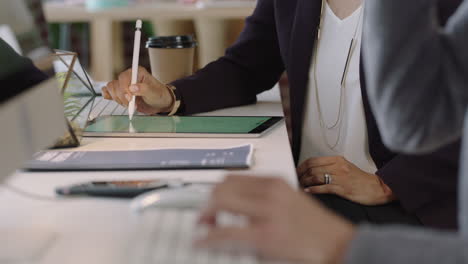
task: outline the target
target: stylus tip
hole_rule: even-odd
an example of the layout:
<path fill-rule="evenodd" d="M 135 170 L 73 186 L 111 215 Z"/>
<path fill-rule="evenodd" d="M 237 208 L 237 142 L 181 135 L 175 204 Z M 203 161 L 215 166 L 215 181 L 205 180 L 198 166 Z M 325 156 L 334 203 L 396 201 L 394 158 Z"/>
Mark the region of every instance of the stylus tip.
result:
<path fill-rule="evenodd" d="M 136 23 L 136 27 L 137 29 L 141 29 L 142 27 L 142 20 L 137 20 Z"/>

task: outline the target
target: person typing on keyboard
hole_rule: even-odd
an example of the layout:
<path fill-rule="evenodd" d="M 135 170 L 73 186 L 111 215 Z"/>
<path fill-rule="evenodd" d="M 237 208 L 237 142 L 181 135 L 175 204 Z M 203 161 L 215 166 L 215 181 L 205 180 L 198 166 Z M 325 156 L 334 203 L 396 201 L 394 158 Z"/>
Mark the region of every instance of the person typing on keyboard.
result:
<path fill-rule="evenodd" d="M 327 209 L 315 200 L 296 190 L 280 178 L 274 178 L 231 175 L 214 188 L 209 204 L 201 214 L 198 222 L 200 226 L 209 228 L 206 234 L 194 242 L 194 246 L 199 249 L 218 248 L 223 245 L 239 245 L 252 247 L 258 255 L 264 259 L 284 261 L 288 263 L 313 264 L 363 264 L 367 263 L 392 264 L 396 263 L 403 264 L 426 263 L 435 264 L 468 263 L 468 255 L 466 251 L 468 241 L 452 232 L 445 232 L 400 225 L 379 226 L 368 224 L 355 225 Z M 242 226 L 227 226 L 219 223 L 218 215 L 228 213 L 246 218 L 247 224 Z"/>
<path fill-rule="evenodd" d="M 290 261 L 294 263 L 328 263 L 342 263 L 350 242 L 355 235 L 356 229 L 350 222 L 339 217 L 302 192 L 298 192 L 280 178 L 275 178 L 240 176 L 227 176 L 224 182 L 214 188 L 208 207 L 201 213 L 199 224 L 208 228 L 207 234 L 195 242 L 195 248 L 208 248 L 231 243 L 250 246 L 254 248 L 259 256 L 268 259 Z M 233 226 L 217 225 L 217 215 L 224 212 L 247 217 L 247 224 L 243 226 Z"/>
<path fill-rule="evenodd" d="M 355 226 L 333 214 L 295 190 L 280 179 L 231 176 L 214 189 L 210 205 L 200 217 L 200 223 L 210 227 L 209 233 L 195 244 L 200 247 L 209 247 L 227 241 L 235 241 L 253 246 L 259 254 L 269 258 L 286 260 L 302 263 L 336 263 L 361 264 L 365 263 L 394 264 L 416 263 L 435 264 L 468 263 L 468 163 L 467 158 L 468 144 L 464 144 L 463 167 L 460 174 L 459 215 L 460 232 L 452 232 L 394 225 L 390 226 L 361 225 Z M 376 0 L 366 2 L 371 15 L 366 28 L 377 37 L 369 37 L 367 45 L 371 56 L 367 56 L 367 63 L 376 67 L 369 70 L 370 76 L 373 80 L 371 101 L 378 110 L 380 126 L 389 125 L 393 129 L 383 132 L 388 144 L 394 148 L 412 152 L 424 152 L 452 140 L 464 130 L 464 137 L 468 136 L 468 118 L 466 110 L 468 103 L 467 83 L 468 57 L 467 53 L 468 35 L 468 2 L 464 1 L 457 13 L 450 20 L 450 24 L 441 28 L 434 23 L 435 1 Z M 225 211 L 248 217 L 249 224 L 242 228 L 223 227 L 216 224 L 216 214 Z"/>
<path fill-rule="evenodd" d="M 364 222 L 402 223 L 449 229 L 457 229 L 457 176 L 460 142 L 456 141 L 424 155 L 406 155 L 390 151 L 382 142 L 381 136 L 367 98 L 366 85 L 360 58 L 365 55 L 366 50 L 361 48 L 365 6 L 362 0 L 259 0 L 253 15 L 247 18 L 245 28 L 236 43 L 227 50 L 225 55 L 191 76 L 174 81 L 166 86 L 141 67 L 139 71 L 138 84 L 130 86 L 131 70 L 121 73 L 118 79 L 109 83 L 103 91 L 103 96 L 126 106 L 133 95 L 137 96 L 137 111 L 148 114 L 167 114 L 188 115 L 224 108 L 255 103 L 257 94 L 272 88 L 284 72 L 288 72 L 290 101 L 284 103 L 290 106 L 292 149 L 301 187 L 328 207 L 355 223 Z M 461 0 L 438 0 L 434 12 L 437 16 L 437 23 L 443 25 Z"/>

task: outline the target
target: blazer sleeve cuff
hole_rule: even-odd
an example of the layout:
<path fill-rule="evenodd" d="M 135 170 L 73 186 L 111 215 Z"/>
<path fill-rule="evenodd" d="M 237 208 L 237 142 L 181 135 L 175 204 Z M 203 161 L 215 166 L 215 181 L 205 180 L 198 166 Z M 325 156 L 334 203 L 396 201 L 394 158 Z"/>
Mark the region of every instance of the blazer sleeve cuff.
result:
<path fill-rule="evenodd" d="M 419 177 L 415 177 L 411 174 L 420 174 L 431 173 L 425 171 L 425 169 L 419 166 L 415 166 L 411 167 L 407 162 L 403 163 L 399 162 L 401 157 L 397 156 L 376 172 L 376 173 L 391 190 L 398 200 L 407 211 L 413 212 L 434 200 L 439 194 L 429 190 L 420 190 L 420 188 L 425 188 L 424 183 L 418 180 Z"/>
<path fill-rule="evenodd" d="M 225 60 L 220 59 L 191 76 L 174 81 L 169 84 L 174 86 L 181 100 L 181 105 L 177 114 L 189 115 L 203 112 L 207 112 L 229 107 L 241 106 L 256 103 L 256 97 L 248 83 L 241 82 L 237 85 L 225 85 L 224 80 L 220 79 L 223 72 L 234 72 L 237 70 L 232 68 Z M 237 88 L 242 85 L 245 89 Z"/>

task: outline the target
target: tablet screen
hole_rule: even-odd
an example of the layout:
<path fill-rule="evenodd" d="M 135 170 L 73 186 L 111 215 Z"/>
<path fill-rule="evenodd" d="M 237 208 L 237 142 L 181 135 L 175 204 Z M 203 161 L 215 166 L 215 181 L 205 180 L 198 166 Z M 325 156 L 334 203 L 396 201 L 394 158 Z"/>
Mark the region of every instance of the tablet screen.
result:
<path fill-rule="evenodd" d="M 126 133 L 130 132 L 135 133 L 191 133 L 238 134 L 261 133 L 282 119 L 282 117 L 248 116 L 175 116 L 171 117 L 163 116 L 134 116 L 130 127 L 130 122 L 128 116 L 103 116 L 90 121 L 85 131 L 89 133 Z"/>

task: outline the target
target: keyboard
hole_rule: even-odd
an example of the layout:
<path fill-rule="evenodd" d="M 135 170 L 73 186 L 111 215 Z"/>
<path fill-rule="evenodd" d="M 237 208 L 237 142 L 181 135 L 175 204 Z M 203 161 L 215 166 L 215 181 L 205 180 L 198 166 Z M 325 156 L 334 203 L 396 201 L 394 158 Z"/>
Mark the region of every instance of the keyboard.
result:
<path fill-rule="evenodd" d="M 107 100 L 102 97 L 96 97 L 94 100 L 93 108 L 90 114 L 90 119 L 93 119 L 100 116 L 113 115 L 128 115 L 128 110 L 124 107 L 112 100 Z"/>
<path fill-rule="evenodd" d="M 95 118 L 100 116 L 115 115 L 128 115 L 128 111 L 127 108 L 120 105 L 114 101 L 110 100 L 107 100 L 100 96 L 96 97 L 90 103 L 91 97 L 89 96 L 84 96 L 80 98 L 75 97 L 71 99 L 82 109 L 78 114 L 78 119 L 88 121 L 86 120 L 91 120 Z M 141 115 L 141 113 L 134 113 L 137 115 Z M 91 111 L 89 110 L 91 107 Z"/>
<path fill-rule="evenodd" d="M 139 216 L 135 223 L 135 239 L 131 244 L 132 249 L 128 263 L 169 264 L 254 264 L 273 263 L 263 261 L 256 257 L 252 250 L 242 249 L 238 247 L 224 248 L 221 250 L 202 250 L 193 248 L 192 244 L 194 239 L 202 232 L 201 228 L 196 224 L 198 217 L 197 211 L 193 210 L 161 209 L 153 209 L 145 212 Z M 223 220 L 223 224 L 234 224 L 239 223 L 239 219 L 227 216 Z"/>

